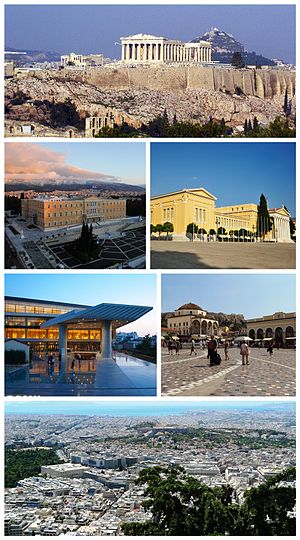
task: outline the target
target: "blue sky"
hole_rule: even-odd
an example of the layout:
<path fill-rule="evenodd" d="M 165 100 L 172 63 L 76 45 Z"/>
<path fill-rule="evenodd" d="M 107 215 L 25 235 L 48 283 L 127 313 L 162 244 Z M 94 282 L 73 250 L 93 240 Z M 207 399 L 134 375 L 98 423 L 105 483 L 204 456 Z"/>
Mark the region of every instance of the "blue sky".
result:
<path fill-rule="evenodd" d="M 141 142 L 134 143 L 122 142 L 98 142 L 32 143 L 22 143 L 9 142 L 5 144 L 5 182 L 15 181 L 24 182 L 28 181 L 38 183 L 49 181 L 60 183 L 73 181 L 83 183 L 87 181 L 99 181 L 128 183 L 134 185 L 145 185 L 145 144 Z"/>
<path fill-rule="evenodd" d="M 272 409 L 277 409 L 286 412 L 291 410 L 291 416 L 295 414 L 295 402 L 261 401 L 244 401 L 236 399 L 233 401 L 193 401 L 185 400 L 181 401 L 171 400 L 154 400 L 150 401 L 134 400 L 118 402 L 106 401 L 84 401 L 80 400 L 74 401 L 46 401 L 42 400 L 30 401 L 7 401 L 5 405 L 5 410 L 6 414 L 50 414 L 59 414 L 78 415 L 82 414 L 93 415 L 98 415 L 107 414 L 117 416 L 132 416 L 178 414 L 190 411 L 219 410 L 229 411 L 246 408 L 247 410 L 251 409 L 261 411 Z"/>
<path fill-rule="evenodd" d="M 89 142 L 87 143 L 45 143 L 43 146 L 55 152 L 61 152 L 65 154 L 66 158 L 66 163 L 95 172 L 103 172 L 134 184 L 145 184 L 145 143 L 130 143 L 106 142 L 101 144 L 101 142 Z"/>
<path fill-rule="evenodd" d="M 84 304 L 93 306 L 102 303 L 120 303 L 153 306 L 153 310 L 140 319 L 123 327 L 121 331 L 137 331 L 140 335 L 153 334 L 157 333 L 156 320 L 156 277 L 152 274 L 133 274 L 129 275 L 119 274 L 62 274 L 11 274 L 5 276 L 5 294 L 9 296 L 15 296 L 43 300 L 48 300 Z"/>
<path fill-rule="evenodd" d="M 162 278 L 162 312 L 175 310 L 185 303 L 191 302 L 197 304 L 207 311 L 244 314 L 245 318 L 253 318 L 272 314 L 277 311 L 291 312 L 296 310 L 296 284 L 295 275 L 290 274 L 193 274 L 164 274 Z"/>
<path fill-rule="evenodd" d="M 151 196 L 187 188 L 204 187 L 217 198 L 216 206 L 224 206 L 243 203 L 258 203 L 262 192 L 268 198 L 269 208 L 279 207 L 284 203 L 291 214 L 295 216 L 295 143 L 259 143 L 255 142 L 247 143 L 234 142 L 182 143 L 151 143 Z"/>
<path fill-rule="evenodd" d="M 12 5 L 6 6 L 6 46 L 29 49 L 50 50 L 62 53 L 71 52 L 92 53 L 101 52 L 112 58 L 120 58 L 120 46 L 114 44 L 119 41 L 120 37 L 141 32 L 188 41 L 201 35 L 212 27 L 216 27 L 234 35 L 237 40 L 243 43 L 246 49 L 260 53 L 270 58 L 278 58 L 294 63 L 295 59 L 295 8 L 291 5 L 186 5 L 181 5 L 123 5 L 115 5 Z"/>

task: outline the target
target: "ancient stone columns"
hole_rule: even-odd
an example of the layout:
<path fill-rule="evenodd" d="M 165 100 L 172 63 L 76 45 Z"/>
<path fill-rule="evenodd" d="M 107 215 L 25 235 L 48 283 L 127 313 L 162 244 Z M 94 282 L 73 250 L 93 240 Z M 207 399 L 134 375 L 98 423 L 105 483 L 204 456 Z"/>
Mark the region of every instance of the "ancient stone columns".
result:
<path fill-rule="evenodd" d="M 134 36 L 129 36 L 125 38 L 121 38 L 122 50 L 122 62 L 131 64 L 168 63 L 189 63 L 194 64 L 209 62 L 211 61 L 211 46 L 208 42 L 190 43 L 185 43 L 175 40 L 169 40 L 162 37 L 150 36 L 142 34 L 138 34 Z"/>

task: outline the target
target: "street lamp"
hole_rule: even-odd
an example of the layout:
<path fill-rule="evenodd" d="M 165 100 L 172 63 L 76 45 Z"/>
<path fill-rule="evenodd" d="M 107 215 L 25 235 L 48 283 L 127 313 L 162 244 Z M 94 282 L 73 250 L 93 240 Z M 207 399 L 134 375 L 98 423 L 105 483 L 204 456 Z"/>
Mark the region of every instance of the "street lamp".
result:
<path fill-rule="evenodd" d="M 217 229 L 216 231 L 218 235 L 218 229 L 220 225 L 221 221 L 220 218 L 217 217 L 216 220 L 215 225 L 216 223 L 216 229 Z"/>

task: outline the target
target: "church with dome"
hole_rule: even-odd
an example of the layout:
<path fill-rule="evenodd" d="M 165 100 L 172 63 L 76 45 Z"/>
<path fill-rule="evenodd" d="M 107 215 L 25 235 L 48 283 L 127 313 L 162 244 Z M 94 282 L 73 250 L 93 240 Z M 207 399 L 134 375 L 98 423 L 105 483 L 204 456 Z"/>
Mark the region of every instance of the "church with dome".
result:
<path fill-rule="evenodd" d="M 217 336 L 219 331 L 219 325 L 217 320 L 213 316 L 208 316 L 207 311 L 195 304 L 190 302 L 183 305 L 176 309 L 172 315 L 168 315 L 167 320 L 167 329 L 171 332 L 183 337 L 197 336 L 202 338 L 212 336 Z"/>

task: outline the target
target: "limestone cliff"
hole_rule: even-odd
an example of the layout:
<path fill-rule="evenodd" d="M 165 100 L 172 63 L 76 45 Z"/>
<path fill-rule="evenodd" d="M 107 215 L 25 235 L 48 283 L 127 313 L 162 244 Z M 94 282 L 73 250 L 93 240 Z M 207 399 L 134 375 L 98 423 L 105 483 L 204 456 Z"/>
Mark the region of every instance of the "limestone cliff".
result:
<path fill-rule="evenodd" d="M 271 69 L 267 70 L 229 69 L 206 67 L 127 68 L 123 67 L 115 68 L 91 69 L 87 72 L 75 72 L 67 70 L 46 72 L 39 72 L 18 78 L 7 80 L 5 94 L 7 109 L 6 120 L 39 121 L 39 113 L 35 104 L 35 100 L 63 101 L 68 97 L 74 102 L 81 116 L 102 115 L 112 111 L 118 124 L 124 120 L 138 128 L 142 122 L 147 122 L 163 112 L 166 107 L 171 119 L 175 113 L 178 120 L 199 123 L 206 122 L 210 116 L 217 120 L 224 118 L 228 126 L 242 125 L 245 119 L 253 119 L 255 115 L 260 123 L 267 124 L 283 113 L 284 97 L 287 91 L 293 117 L 295 113 L 295 73 L 287 70 Z M 25 104 L 17 106 L 12 105 L 14 96 L 21 91 L 29 97 Z"/>

